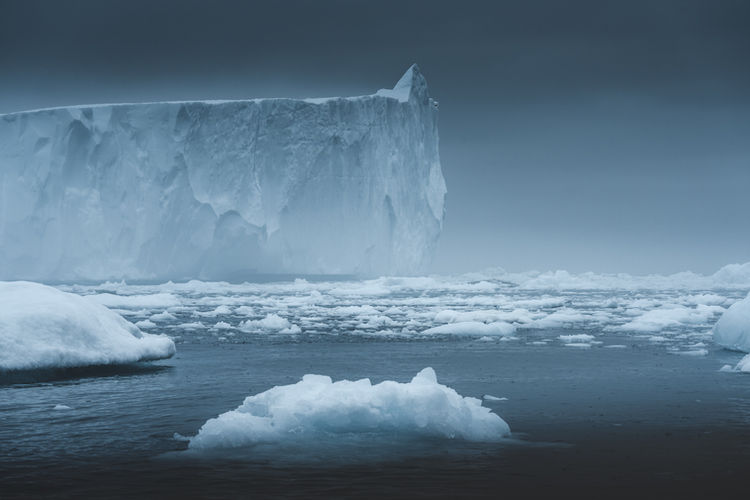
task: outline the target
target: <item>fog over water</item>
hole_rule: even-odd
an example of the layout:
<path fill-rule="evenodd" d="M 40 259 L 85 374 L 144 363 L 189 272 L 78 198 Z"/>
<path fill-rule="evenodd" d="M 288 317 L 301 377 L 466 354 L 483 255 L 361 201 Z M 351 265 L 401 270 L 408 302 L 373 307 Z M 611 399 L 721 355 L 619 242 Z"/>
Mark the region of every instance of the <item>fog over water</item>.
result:
<path fill-rule="evenodd" d="M 687 270 L 710 274 L 727 263 L 750 261 L 750 238 L 743 228 L 750 204 L 750 140 L 750 68 L 745 61 L 750 45 L 750 6 L 741 1 L 505 2 L 268 2 L 16 2 L 0 1 L 0 113 L 50 106 L 85 103 L 290 96 L 358 95 L 389 87 L 413 61 L 419 63 L 440 106 L 441 157 L 449 193 L 444 230 L 433 272 L 456 272 L 499 266 L 516 271 L 528 269 L 644 273 Z"/>

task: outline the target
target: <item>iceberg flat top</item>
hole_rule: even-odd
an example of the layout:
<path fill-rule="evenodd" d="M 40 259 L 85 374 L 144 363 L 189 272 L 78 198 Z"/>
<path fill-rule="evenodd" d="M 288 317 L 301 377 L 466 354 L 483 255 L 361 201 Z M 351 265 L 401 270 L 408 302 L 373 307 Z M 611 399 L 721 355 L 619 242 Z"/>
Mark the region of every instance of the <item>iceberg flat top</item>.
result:
<path fill-rule="evenodd" d="M 17 111 L 8 113 L 0 113 L 0 117 L 11 117 L 24 114 L 73 109 L 83 109 L 113 107 L 150 106 L 159 105 L 182 105 L 191 104 L 218 105 L 238 103 L 287 102 L 302 102 L 310 104 L 322 104 L 342 100 L 358 100 L 379 97 L 395 99 L 406 103 L 412 95 L 420 95 L 429 97 L 427 93 L 427 83 L 417 64 L 413 64 L 399 80 L 393 89 L 380 89 L 376 93 L 351 96 L 311 97 L 302 98 L 276 97 L 237 99 L 194 99 L 170 101 L 121 102 L 115 103 L 76 104 L 72 105 L 56 106 Z"/>

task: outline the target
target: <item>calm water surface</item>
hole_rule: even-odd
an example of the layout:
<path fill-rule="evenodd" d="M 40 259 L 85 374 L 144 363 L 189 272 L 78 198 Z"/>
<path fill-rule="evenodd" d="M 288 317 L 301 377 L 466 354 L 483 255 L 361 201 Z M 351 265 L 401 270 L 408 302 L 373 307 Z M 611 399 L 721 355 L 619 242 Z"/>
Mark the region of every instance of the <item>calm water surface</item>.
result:
<path fill-rule="evenodd" d="M 134 300 L 120 311 L 135 322 L 156 316 L 154 331 L 165 331 L 178 339 L 178 354 L 172 359 L 150 364 L 43 374 L 38 380 L 6 380 L 0 388 L 0 497 L 201 497 L 460 496 L 466 494 L 495 497 L 512 492 L 543 496 L 561 491 L 606 492 L 610 496 L 679 491 L 683 495 L 719 494 L 744 484 L 750 464 L 750 376 L 718 371 L 725 364 L 734 365 L 742 356 L 716 347 L 706 335 L 716 315 L 707 315 L 705 321 L 671 325 L 656 331 L 613 329 L 668 302 L 690 308 L 689 294 L 576 292 L 575 297 L 526 292 L 510 301 L 505 309 L 516 312 L 522 305 L 538 322 L 563 308 L 588 314 L 592 320 L 538 323 L 519 330 L 511 337 L 405 335 L 402 329 L 425 330 L 440 311 L 488 311 L 482 297 L 495 296 L 487 292 L 426 292 L 383 295 L 346 295 L 346 303 L 329 304 L 309 290 L 300 293 L 259 293 L 246 300 L 225 300 L 229 293 L 174 293 L 178 300 L 167 305 Z M 297 381 L 306 373 L 327 374 L 334 379 L 409 380 L 426 365 L 435 368 L 439 381 L 466 396 L 494 395 L 508 400 L 483 402 L 508 421 L 514 435 L 505 442 L 488 444 L 430 440 L 398 443 L 366 440 L 346 446 L 321 446 L 303 458 L 247 450 L 193 457 L 179 436 L 193 436 L 207 419 L 237 407 L 246 396 Z M 260 321 L 284 299 L 291 303 L 279 315 L 302 328 L 297 335 L 241 330 L 242 321 Z M 374 309 L 365 314 L 339 311 L 330 320 L 318 309 L 364 305 Z M 559 337 L 583 333 L 595 338 L 582 348 Z M 711 300 L 726 306 L 745 292 L 726 292 Z M 639 312 L 632 312 L 634 301 L 658 301 Z M 371 329 L 356 326 L 371 324 L 373 316 L 395 318 L 396 326 L 379 317 Z M 221 304 L 231 304 L 229 312 L 212 313 Z M 609 320 L 595 314 L 609 309 Z M 303 303 L 308 294 L 319 300 Z"/>

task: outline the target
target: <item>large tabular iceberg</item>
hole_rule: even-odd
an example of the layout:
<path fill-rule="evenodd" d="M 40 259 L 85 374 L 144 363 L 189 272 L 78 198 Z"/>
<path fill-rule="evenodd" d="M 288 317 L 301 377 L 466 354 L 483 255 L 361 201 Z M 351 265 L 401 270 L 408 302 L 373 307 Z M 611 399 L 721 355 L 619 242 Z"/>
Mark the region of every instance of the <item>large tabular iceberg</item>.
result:
<path fill-rule="evenodd" d="M 366 435 L 371 439 L 396 436 L 407 437 L 459 438 L 470 441 L 497 441 L 509 434 L 510 428 L 504 420 L 482 405 L 481 400 L 462 396 L 452 389 L 438 383 L 433 368 L 425 368 L 408 383 L 386 381 L 373 385 L 369 379 L 332 381 L 330 377 L 319 375 L 306 375 L 296 384 L 276 387 L 246 399 L 241 406 L 206 422 L 189 444 L 191 449 L 232 448 L 264 444 L 284 444 L 288 442 L 324 442 L 345 436 Z"/>
<path fill-rule="evenodd" d="M 430 98 L 425 80 L 415 64 L 392 89 L 361 97 L 313 99 L 272 99 L 77 106 L 0 115 L 0 279 L 68 280 L 200 278 L 205 279 L 230 279 L 244 273 L 414 273 L 429 262 L 442 228 L 445 188 L 438 155 L 437 103 Z"/>
<path fill-rule="evenodd" d="M 39 284 L 27 282 L 0 282 L 0 373 L 7 371 L 76 367 L 111 364 L 120 364 L 167 358 L 175 353 L 175 344 L 167 336 L 142 333 L 137 327 L 106 307 L 84 297 Z"/>

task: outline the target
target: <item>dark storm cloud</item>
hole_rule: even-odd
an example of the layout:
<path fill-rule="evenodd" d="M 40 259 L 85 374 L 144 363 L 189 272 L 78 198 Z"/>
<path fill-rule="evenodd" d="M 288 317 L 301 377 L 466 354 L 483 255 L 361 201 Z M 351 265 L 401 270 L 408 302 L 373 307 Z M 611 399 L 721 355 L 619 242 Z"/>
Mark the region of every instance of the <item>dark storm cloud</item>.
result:
<path fill-rule="evenodd" d="M 750 261 L 750 237 L 743 229 L 750 204 L 750 95 L 750 29 L 750 3 L 742 1 L 585 1 L 449 2 L 269 1 L 265 2 L 189 1 L 18 1 L 0 1 L 0 112 L 74 103 L 280 96 L 352 95 L 392 85 L 411 62 L 419 62 L 441 107 L 441 152 L 449 189 L 448 210 L 437 270 L 469 269 L 497 264 L 516 269 L 536 267 L 645 272 L 691 268 L 706 272 L 730 261 Z"/>

